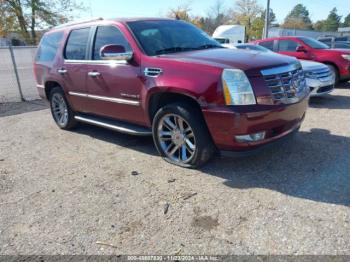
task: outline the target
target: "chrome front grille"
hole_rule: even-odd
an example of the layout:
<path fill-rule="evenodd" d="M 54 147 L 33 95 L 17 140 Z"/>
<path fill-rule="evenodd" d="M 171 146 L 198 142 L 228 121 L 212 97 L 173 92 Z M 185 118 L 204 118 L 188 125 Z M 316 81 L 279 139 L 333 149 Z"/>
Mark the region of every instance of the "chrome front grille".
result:
<path fill-rule="evenodd" d="M 308 72 L 312 73 L 313 76 L 321 81 L 329 81 L 329 80 L 333 75 L 332 71 L 328 68 L 321 68 L 323 69 L 318 69 L 310 71 Z"/>
<path fill-rule="evenodd" d="M 299 64 L 294 64 L 287 66 L 281 67 L 264 70 L 261 71 L 263 75 L 266 84 L 270 90 L 272 97 L 274 101 L 286 104 L 292 103 L 296 103 L 306 95 L 308 91 L 305 80 L 304 73 Z"/>

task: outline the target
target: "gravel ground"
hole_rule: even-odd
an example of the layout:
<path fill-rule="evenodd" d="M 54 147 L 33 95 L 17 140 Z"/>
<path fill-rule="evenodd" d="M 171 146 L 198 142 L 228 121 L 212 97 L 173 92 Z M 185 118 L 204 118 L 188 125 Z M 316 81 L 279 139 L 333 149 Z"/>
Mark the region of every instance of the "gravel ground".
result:
<path fill-rule="evenodd" d="M 158 157 L 151 139 L 128 136 L 95 127 L 84 125 L 71 132 L 59 130 L 55 125 L 45 103 L 38 101 L 27 103 L 0 105 L 0 254 L 193 254 L 350 254 L 350 116 L 350 83 L 340 87 L 329 97 L 313 99 L 300 133 L 292 141 L 258 155 L 246 158 L 216 158 L 200 170 L 188 170 L 170 165 Z M 137 175 L 131 175 L 132 171 L 138 171 Z"/>

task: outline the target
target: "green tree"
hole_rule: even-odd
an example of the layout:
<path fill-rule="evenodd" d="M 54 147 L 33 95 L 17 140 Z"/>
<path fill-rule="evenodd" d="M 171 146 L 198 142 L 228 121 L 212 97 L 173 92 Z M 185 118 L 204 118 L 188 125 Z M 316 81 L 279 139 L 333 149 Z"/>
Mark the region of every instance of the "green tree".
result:
<path fill-rule="evenodd" d="M 335 8 L 333 8 L 330 12 L 327 18 L 324 22 L 323 31 L 337 31 L 340 25 L 341 15 L 340 17 L 337 13 L 337 9 Z"/>
<path fill-rule="evenodd" d="M 325 24 L 325 20 L 321 20 L 317 21 L 317 22 L 313 24 L 313 29 L 317 31 L 324 31 Z"/>
<path fill-rule="evenodd" d="M 343 23 L 342 26 L 345 27 L 350 27 L 350 12 L 345 18 Z"/>
<path fill-rule="evenodd" d="M 276 17 L 275 13 L 274 13 L 272 8 L 270 8 L 269 17 L 269 21 L 268 19 L 269 25 L 269 26 L 273 25 L 276 21 Z M 266 13 L 266 9 L 265 9 L 262 14 L 261 17 L 264 21 L 265 19 Z"/>
<path fill-rule="evenodd" d="M 254 21 L 257 19 L 261 19 L 261 14 L 263 10 L 261 6 L 259 5 L 258 4 L 256 0 L 237 0 L 236 3 L 233 13 L 233 23 L 244 25 L 246 28 L 246 42 L 256 36 L 256 27 L 259 23 L 260 25 L 259 21 Z"/>
<path fill-rule="evenodd" d="M 72 11 L 80 10 L 84 9 L 81 3 L 77 4 L 75 0 L 1 0 L 1 8 L 5 10 L 7 16 L 16 18 L 11 28 L 7 30 L 19 30 L 28 43 L 36 44 L 38 41 L 36 31 L 65 22 L 71 19 L 71 15 Z"/>
<path fill-rule="evenodd" d="M 300 4 L 297 4 L 286 17 L 282 26 L 282 27 L 287 28 L 306 29 L 310 29 L 312 28 L 312 24 L 311 20 L 309 16 L 309 12 L 304 5 Z"/>
<path fill-rule="evenodd" d="M 251 25 L 251 27 L 249 31 L 249 40 L 254 40 L 263 38 L 262 37 L 263 31 L 265 23 L 265 21 L 263 17 L 259 17 L 255 19 L 254 19 Z"/>

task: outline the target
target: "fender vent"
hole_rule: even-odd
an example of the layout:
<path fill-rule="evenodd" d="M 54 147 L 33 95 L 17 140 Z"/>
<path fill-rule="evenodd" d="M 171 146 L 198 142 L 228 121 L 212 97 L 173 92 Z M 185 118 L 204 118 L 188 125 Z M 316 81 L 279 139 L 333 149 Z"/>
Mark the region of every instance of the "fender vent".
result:
<path fill-rule="evenodd" d="M 152 77 L 158 77 L 163 72 L 162 69 L 158 68 L 145 68 L 144 72 L 145 76 Z"/>

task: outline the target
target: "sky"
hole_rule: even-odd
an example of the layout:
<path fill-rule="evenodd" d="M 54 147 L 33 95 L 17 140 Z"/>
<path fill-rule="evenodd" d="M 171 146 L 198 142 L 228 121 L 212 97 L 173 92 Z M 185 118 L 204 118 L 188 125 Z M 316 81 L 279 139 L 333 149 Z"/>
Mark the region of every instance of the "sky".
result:
<path fill-rule="evenodd" d="M 87 8 L 87 12 L 77 14 L 80 18 L 101 17 L 107 18 L 120 17 L 133 17 L 137 16 L 154 17 L 165 16 L 169 8 L 176 7 L 186 3 L 190 3 L 191 10 L 191 14 L 196 15 L 207 15 L 209 8 L 215 4 L 216 0 L 154 0 L 150 1 L 142 0 L 81 0 Z M 277 22 L 281 23 L 290 10 L 297 4 L 301 3 L 306 6 L 310 13 L 310 17 L 314 22 L 318 20 L 325 19 L 328 15 L 330 10 L 335 6 L 338 10 L 338 14 L 345 16 L 350 13 L 350 0 L 277 0 L 270 0 L 270 5 L 277 17 Z M 227 8 L 233 7 L 236 0 L 222 0 Z M 257 0 L 260 5 L 265 6 L 267 1 L 265 0 Z"/>

